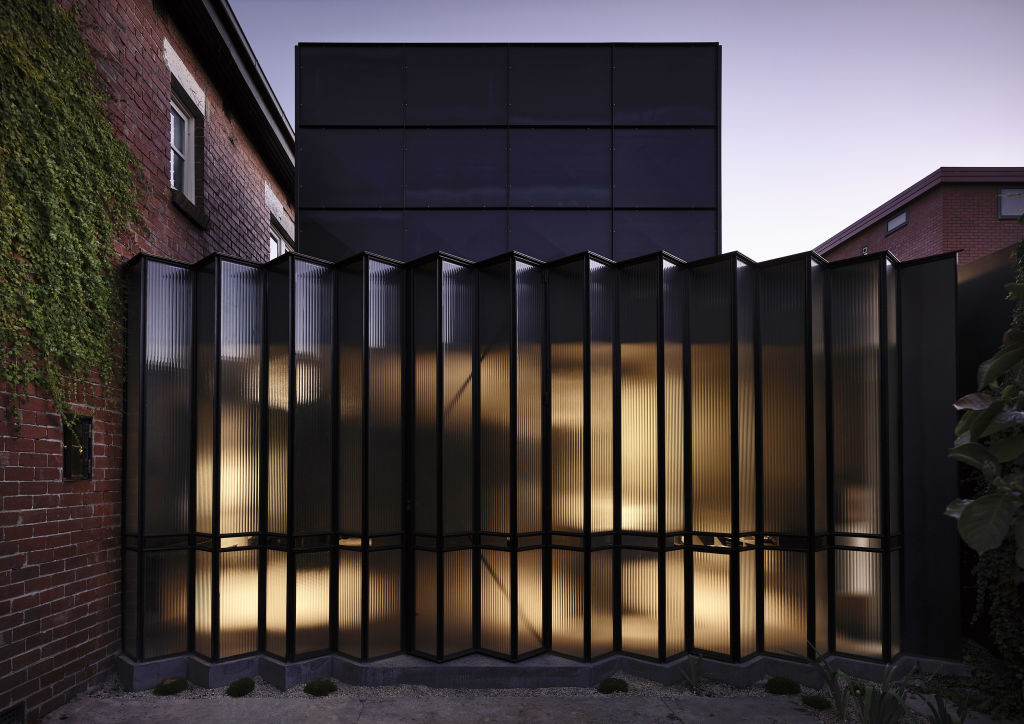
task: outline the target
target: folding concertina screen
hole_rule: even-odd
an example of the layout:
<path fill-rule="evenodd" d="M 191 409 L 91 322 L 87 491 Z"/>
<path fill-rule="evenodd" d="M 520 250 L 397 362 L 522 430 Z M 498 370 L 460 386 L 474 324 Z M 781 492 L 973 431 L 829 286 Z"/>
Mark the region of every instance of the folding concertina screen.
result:
<path fill-rule="evenodd" d="M 660 662 L 693 651 L 736 661 L 759 652 L 791 657 L 816 649 L 887 661 L 901 650 L 902 480 L 915 463 L 901 459 L 901 410 L 919 403 L 901 389 L 901 321 L 909 306 L 954 295 L 951 255 L 902 266 L 883 254 L 830 264 L 809 253 L 757 264 L 735 253 L 688 264 L 662 253 L 618 263 L 586 253 L 544 264 L 512 252 L 477 265 L 439 253 L 405 264 L 366 254 L 332 265 L 292 254 L 259 266 L 216 255 L 192 267 L 140 255 L 130 266 L 124 539 L 124 650 L 136 662 L 189 652 L 214 661 L 259 653 L 291 661 L 335 652 L 361 661 L 406 652 L 439 661 L 476 651 L 513 661 L 547 651 L 588 661 L 617 651 Z M 948 357 L 950 335 L 916 335 L 915 356 Z M 903 275 L 913 280 L 915 295 L 900 298 Z M 932 394 L 915 383 L 913 395 Z"/>

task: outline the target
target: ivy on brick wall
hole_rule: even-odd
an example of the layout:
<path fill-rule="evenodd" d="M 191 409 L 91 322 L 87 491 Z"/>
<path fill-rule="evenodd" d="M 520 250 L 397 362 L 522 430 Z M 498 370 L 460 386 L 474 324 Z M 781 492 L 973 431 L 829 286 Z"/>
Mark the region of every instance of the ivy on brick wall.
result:
<path fill-rule="evenodd" d="M 18 408 L 29 392 L 50 398 L 62 416 L 68 417 L 70 405 L 97 373 L 104 384 L 114 382 L 115 356 L 120 340 L 122 304 L 113 241 L 137 221 L 136 162 L 105 116 L 106 98 L 98 88 L 96 68 L 80 35 L 74 14 L 55 6 L 52 0 L 4 0 L 0 5 L 0 69 L 0 213 L 0 382 L 10 394 L 8 416 L 20 423 Z"/>

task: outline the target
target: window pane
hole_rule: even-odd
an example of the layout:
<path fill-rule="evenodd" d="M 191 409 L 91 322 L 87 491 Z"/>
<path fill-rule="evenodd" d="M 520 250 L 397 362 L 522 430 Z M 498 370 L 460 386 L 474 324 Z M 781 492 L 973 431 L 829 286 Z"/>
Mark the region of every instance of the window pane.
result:
<path fill-rule="evenodd" d="M 398 130 L 310 130 L 304 132 L 298 150 L 300 174 L 298 192 L 300 206 L 342 207 L 402 207 L 402 179 L 403 169 L 402 132 Z"/>
<path fill-rule="evenodd" d="M 615 260 L 627 259 L 655 251 L 667 251 L 687 261 L 693 261 L 715 255 L 717 251 L 716 236 L 717 224 L 716 219 L 717 213 L 712 210 L 643 210 L 639 211 L 622 210 L 615 212 L 614 255 Z"/>
<path fill-rule="evenodd" d="M 395 259 L 402 259 L 402 211 L 333 211 L 305 210 L 300 215 L 299 235 L 302 253 L 329 261 L 339 261 L 362 251 L 370 251 Z"/>
<path fill-rule="evenodd" d="M 299 48 L 298 63 L 299 68 L 297 120 L 299 125 L 402 125 L 402 79 L 403 51 L 401 47 L 324 47 L 304 46 Z"/>
<path fill-rule="evenodd" d="M 171 169 L 171 173 L 170 184 L 173 189 L 181 190 L 184 177 L 184 159 L 172 149 L 170 153 Z"/>
<path fill-rule="evenodd" d="M 715 207 L 717 200 L 718 161 L 716 131 L 699 129 L 695 130 L 615 130 L 615 206 L 656 207 Z"/>
<path fill-rule="evenodd" d="M 171 129 L 171 146 L 183 154 L 184 150 L 185 121 L 181 114 L 172 106 L 170 111 Z"/>
<path fill-rule="evenodd" d="M 485 211 L 466 210 L 454 211 L 440 211 L 408 211 L 406 217 L 405 259 L 413 259 L 437 251 L 443 251 L 474 261 L 480 260 L 503 252 L 507 250 L 506 214 L 505 210 Z"/>
<path fill-rule="evenodd" d="M 611 56 L 609 47 L 559 47 L 515 46 L 510 49 L 510 116 L 512 124 L 569 124 L 574 125 L 609 124 L 611 116 Z"/>
<path fill-rule="evenodd" d="M 614 109 L 615 123 L 623 125 L 714 125 L 718 119 L 719 59 L 719 46 L 655 46 L 651 47 L 621 46 L 614 48 Z"/>
<path fill-rule="evenodd" d="M 551 206 L 555 207 L 610 206 L 611 163 L 610 134 L 604 130 L 530 130 L 511 130 L 510 151 L 510 205 L 515 206 Z"/>
<path fill-rule="evenodd" d="M 505 47 L 457 47 L 408 47 L 407 52 L 407 111 L 406 122 L 411 125 L 450 124 L 493 124 L 504 125 L 506 121 L 507 77 L 506 69 L 507 51 Z"/>
<path fill-rule="evenodd" d="M 506 201 L 506 130 L 468 130 L 440 129 L 436 130 L 410 130 L 407 134 L 406 180 L 407 186 L 407 206 L 504 206 Z"/>
<path fill-rule="evenodd" d="M 1024 188 L 1009 188 L 1000 190 L 1000 217 L 1008 217 L 1013 218 L 1020 217 L 1024 212 Z"/>
<path fill-rule="evenodd" d="M 535 211 L 510 211 L 510 249 L 547 261 L 554 260 L 580 251 L 589 250 L 609 257 L 611 253 L 611 220 L 609 211 L 535 210 Z"/>

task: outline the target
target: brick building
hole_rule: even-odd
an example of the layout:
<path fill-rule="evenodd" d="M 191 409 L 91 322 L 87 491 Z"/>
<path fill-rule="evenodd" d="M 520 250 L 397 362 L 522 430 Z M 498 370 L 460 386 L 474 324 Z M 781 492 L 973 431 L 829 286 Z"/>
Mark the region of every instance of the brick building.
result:
<path fill-rule="evenodd" d="M 941 167 L 820 245 L 813 250 L 831 261 L 888 250 L 903 261 L 959 250 L 958 263 L 965 264 L 1019 242 L 1024 231 L 1017 221 L 1024 212 L 1024 167 Z"/>
<path fill-rule="evenodd" d="M 291 201 L 294 182 L 294 135 L 226 0 L 63 0 L 60 4 L 74 11 L 109 101 L 108 116 L 116 132 L 138 159 L 141 171 L 140 222 L 134 233 L 116 241 L 115 250 L 123 261 L 142 252 L 190 263 L 216 252 L 261 262 L 290 248 L 294 234 L 294 212 Z M 123 394 L 120 384 L 106 389 L 97 383 L 78 400 L 73 411 L 89 420 L 90 459 L 74 461 L 76 476 L 65 465 L 62 424 L 50 401 L 28 392 L 20 435 L 0 417 L 0 721 L 35 720 L 108 675 L 121 648 L 121 494 Z M 6 408 L 8 398 L 0 392 L 0 404 Z"/>

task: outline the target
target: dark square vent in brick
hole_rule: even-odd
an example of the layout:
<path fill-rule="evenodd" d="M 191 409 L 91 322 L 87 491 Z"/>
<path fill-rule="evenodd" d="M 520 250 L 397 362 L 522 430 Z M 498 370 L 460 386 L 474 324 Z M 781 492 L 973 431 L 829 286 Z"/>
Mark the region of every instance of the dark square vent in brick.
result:
<path fill-rule="evenodd" d="M 92 457 L 92 419 L 84 417 L 75 417 L 69 425 L 66 421 L 63 427 L 63 452 L 64 456 L 63 469 L 65 480 L 84 480 L 91 479 Z"/>

